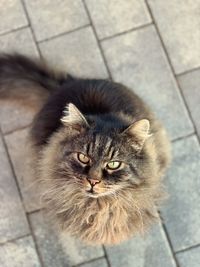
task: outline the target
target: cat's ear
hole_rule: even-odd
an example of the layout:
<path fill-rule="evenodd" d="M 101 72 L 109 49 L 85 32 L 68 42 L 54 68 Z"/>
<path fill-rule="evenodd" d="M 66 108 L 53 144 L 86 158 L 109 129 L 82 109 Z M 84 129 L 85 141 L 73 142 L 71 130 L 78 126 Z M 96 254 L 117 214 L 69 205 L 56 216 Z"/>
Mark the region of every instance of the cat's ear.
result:
<path fill-rule="evenodd" d="M 74 104 L 70 103 L 68 104 L 67 104 L 63 113 L 64 113 L 63 118 L 62 116 L 61 121 L 65 126 L 69 126 L 78 131 L 81 131 L 81 129 L 90 127 L 85 117 L 84 116 Z"/>
<path fill-rule="evenodd" d="M 138 146 L 138 148 L 142 148 L 143 145 L 146 140 L 150 135 L 149 133 L 150 125 L 149 120 L 145 119 L 144 119 L 137 121 L 130 125 L 123 133 L 127 134 L 128 135 L 133 139 L 133 144 L 134 142 L 135 146 Z"/>

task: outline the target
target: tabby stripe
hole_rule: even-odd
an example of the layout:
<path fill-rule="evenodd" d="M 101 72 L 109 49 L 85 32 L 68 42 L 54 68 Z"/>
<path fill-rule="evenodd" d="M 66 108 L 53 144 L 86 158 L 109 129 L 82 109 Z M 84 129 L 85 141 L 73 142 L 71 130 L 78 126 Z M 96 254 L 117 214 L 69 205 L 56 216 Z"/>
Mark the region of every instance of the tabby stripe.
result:
<path fill-rule="evenodd" d="M 105 145 L 106 153 L 110 159 L 110 157 L 112 146 L 112 139 L 108 138 L 110 139 L 107 141 L 106 147 Z"/>

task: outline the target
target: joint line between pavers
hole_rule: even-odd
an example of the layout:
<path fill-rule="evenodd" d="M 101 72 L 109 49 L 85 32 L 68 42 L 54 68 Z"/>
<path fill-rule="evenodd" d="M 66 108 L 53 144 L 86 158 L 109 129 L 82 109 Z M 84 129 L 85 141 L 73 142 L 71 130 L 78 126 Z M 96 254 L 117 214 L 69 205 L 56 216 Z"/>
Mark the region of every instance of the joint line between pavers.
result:
<path fill-rule="evenodd" d="M 106 249 L 107 248 L 103 245 L 102 245 L 104 253 L 108 266 L 108 267 L 112 267 L 110 262 L 108 256 Z"/>
<path fill-rule="evenodd" d="M 5 241 L 6 242 L 2 242 L 1 241 L 0 246 L 3 246 L 7 244 L 8 243 L 14 242 L 21 239 L 28 237 L 31 237 L 32 236 L 31 233 L 27 233 L 29 234 L 22 235 L 18 237 L 12 239 L 12 238 Z"/>
<path fill-rule="evenodd" d="M 3 132 L 3 135 L 6 136 L 19 131 L 21 130 L 28 129 L 31 125 L 33 123 L 30 123 L 26 125 L 18 128 L 12 129 L 13 130 Z"/>
<path fill-rule="evenodd" d="M 198 66 L 189 70 L 186 70 L 186 71 L 175 74 L 176 77 L 182 76 L 186 74 L 188 74 L 192 72 L 194 72 L 200 70 L 200 66 Z"/>
<path fill-rule="evenodd" d="M 145 28 L 153 25 L 153 23 L 151 22 L 149 23 L 148 23 L 135 27 L 132 28 L 128 30 L 118 33 L 115 34 L 104 38 L 100 39 L 100 42 L 103 42 L 111 39 L 122 35 L 125 34 L 129 33 Z"/>
<path fill-rule="evenodd" d="M 36 48 L 40 58 L 42 58 L 42 55 L 39 47 L 37 43 L 33 28 L 32 27 L 31 21 L 27 10 L 26 5 L 24 1 L 25 0 L 21 0 L 22 5 L 27 19 L 28 20 L 28 24 L 29 24 L 33 39 L 36 46 Z"/>
<path fill-rule="evenodd" d="M 112 78 L 112 75 L 108 66 L 107 61 L 102 48 L 101 45 L 100 41 L 99 41 L 95 27 L 93 24 L 93 22 L 88 8 L 87 5 L 84 0 L 82 0 L 82 2 L 83 4 L 89 19 L 91 26 L 93 30 L 93 32 L 95 36 L 97 43 L 99 49 L 103 60 L 105 66 L 110 80 L 114 80 Z"/>
<path fill-rule="evenodd" d="M 149 12 L 152 20 L 155 26 L 156 31 L 162 46 L 164 52 L 170 68 L 177 86 L 179 94 L 182 99 L 183 103 L 184 104 L 189 118 L 191 122 L 193 127 L 195 130 L 196 133 L 197 131 L 196 126 L 193 119 L 190 111 L 185 98 L 182 91 L 179 83 L 177 79 L 175 71 L 170 58 L 168 54 L 167 50 L 165 46 L 165 44 L 160 33 L 159 28 L 154 17 L 150 7 L 147 1 L 148 0 L 145 0 L 145 2 L 147 6 Z M 198 137 L 198 141 L 200 142 L 200 140 Z"/>
<path fill-rule="evenodd" d="M 102 256 L 100 257 L 99 257 L 92 259 L 88 261 L 83 262 L 76 265 L 72 265 L 72 267 L 80 267 L 84 264 L 92 263 L 93 262 L 97 260 L 103 259 L 106 257 Z"/>
<path fill-rule="evenodd" d="M 37 254 L 42 267 L 45 267 L 45 265 L 43 261 L 43 259 L 38 246 L 37 242 L 37 238 L 35 236 L 34 231 L 31 224 L 31 221 L 28 214 L 27 215 L 27 220 L 29 224 L 32 235 L 32 236 L 34 243 Z"/>
<path fill-rule="evenodd" d="M 200 243 L 195 245 L 179 250 L 175 252 L 177 253 L 175 254 L 179 254 L 190 251 L 191 250 L 196 248 L 200 248 Z"/>
<path fill-rule="evenodd" d="M 178 137 L 174 139 L 171 140 L 172 143 L 174 143 L 183 139 L 190 138 L 188 137 L 196 136 L 198 140 L 197 133 L 195 132 L 193 132 L 184 136 Z"/>
<path fill-rule="evenodd" d="M 88 24 L 83 25 L 72 30 L 66 31 L 63 32 L 52 36 L 44 39 L 36 41 L 37 44 L 40 44 L 45 42 L 50 41 L 63 36 L 69 34 L 80 30 L 88 27 L 92 25 L 90 23 L 86 23 Z"/>
<path fill-rule="evenodd" d="M 24 29 L 28 29 L 30 25 L 28 24 L 23 26 L 22 26 L 15 29 L 9 30 L 5 32 L 0 33 L 0 37 L 4 36 L 11 33 L 19 31 Z"/>
<path fill-rule="evenodd" d="M 167 229 L 164 223 L 162 221 L 162 227 L 163 229 L 168 243 L 172 254 L 172 256 L 176 265 L 176 267 L 181 267 L 179 264 L 175 254 L 175 252 L 173 248 L 172 243 L 169 236 Z"/>

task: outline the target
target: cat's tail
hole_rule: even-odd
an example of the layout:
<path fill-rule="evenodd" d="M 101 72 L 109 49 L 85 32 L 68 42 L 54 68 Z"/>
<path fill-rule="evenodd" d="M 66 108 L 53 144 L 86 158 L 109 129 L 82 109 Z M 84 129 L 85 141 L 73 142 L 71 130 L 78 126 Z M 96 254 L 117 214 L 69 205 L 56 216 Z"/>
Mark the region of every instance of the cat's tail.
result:
<path fill-rule="evenodd" d="M 45 63 L 38 60 L 29 59 L 25 56 L 17 54 L 10 55 L 6 54 L 2 54 L 0 57 L 0 96 L 2 95 L 16 93 L 17 89 L 24 88 L 24 90 L 29 91 L 29 89 L 33 90 L 44 89 L 46 92 L 51 93 L 56 90 L 65 82 L 69 79 L 73 79 L 71 76 L 63 73 L 57 73 L 49 68 Z"/>

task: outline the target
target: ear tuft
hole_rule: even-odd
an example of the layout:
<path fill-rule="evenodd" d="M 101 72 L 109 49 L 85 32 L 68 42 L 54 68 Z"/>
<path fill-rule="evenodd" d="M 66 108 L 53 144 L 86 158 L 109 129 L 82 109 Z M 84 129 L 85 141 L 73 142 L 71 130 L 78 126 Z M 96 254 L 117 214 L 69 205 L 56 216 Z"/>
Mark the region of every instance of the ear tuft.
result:
<path fill-rule="evenodd" d="M 64 113 L 64 115 L 61 119 L 61 122 L 65 125 L 67 126 L 71 126 L 78 129 L 78 127 L 80 128 L 81 126 L 85 127 L 89 127 L 88 123 L 85 117 L 84 116 L 74 104 L 70 103 L 68 104 L 67 104 L 63 113 Z"/>
<path fill-rule="evenodd" d="M 150 125 L 149 120 L 145 119 L 144 119 L 137 121 L 129 126 L 124 132 L 128 134 L 133 137 L 133 141 L 135 138 L 135 142 L 139 145 L 137 146 L 142 147 L 147 138 L 151 135 L 149 133 Z"/>

